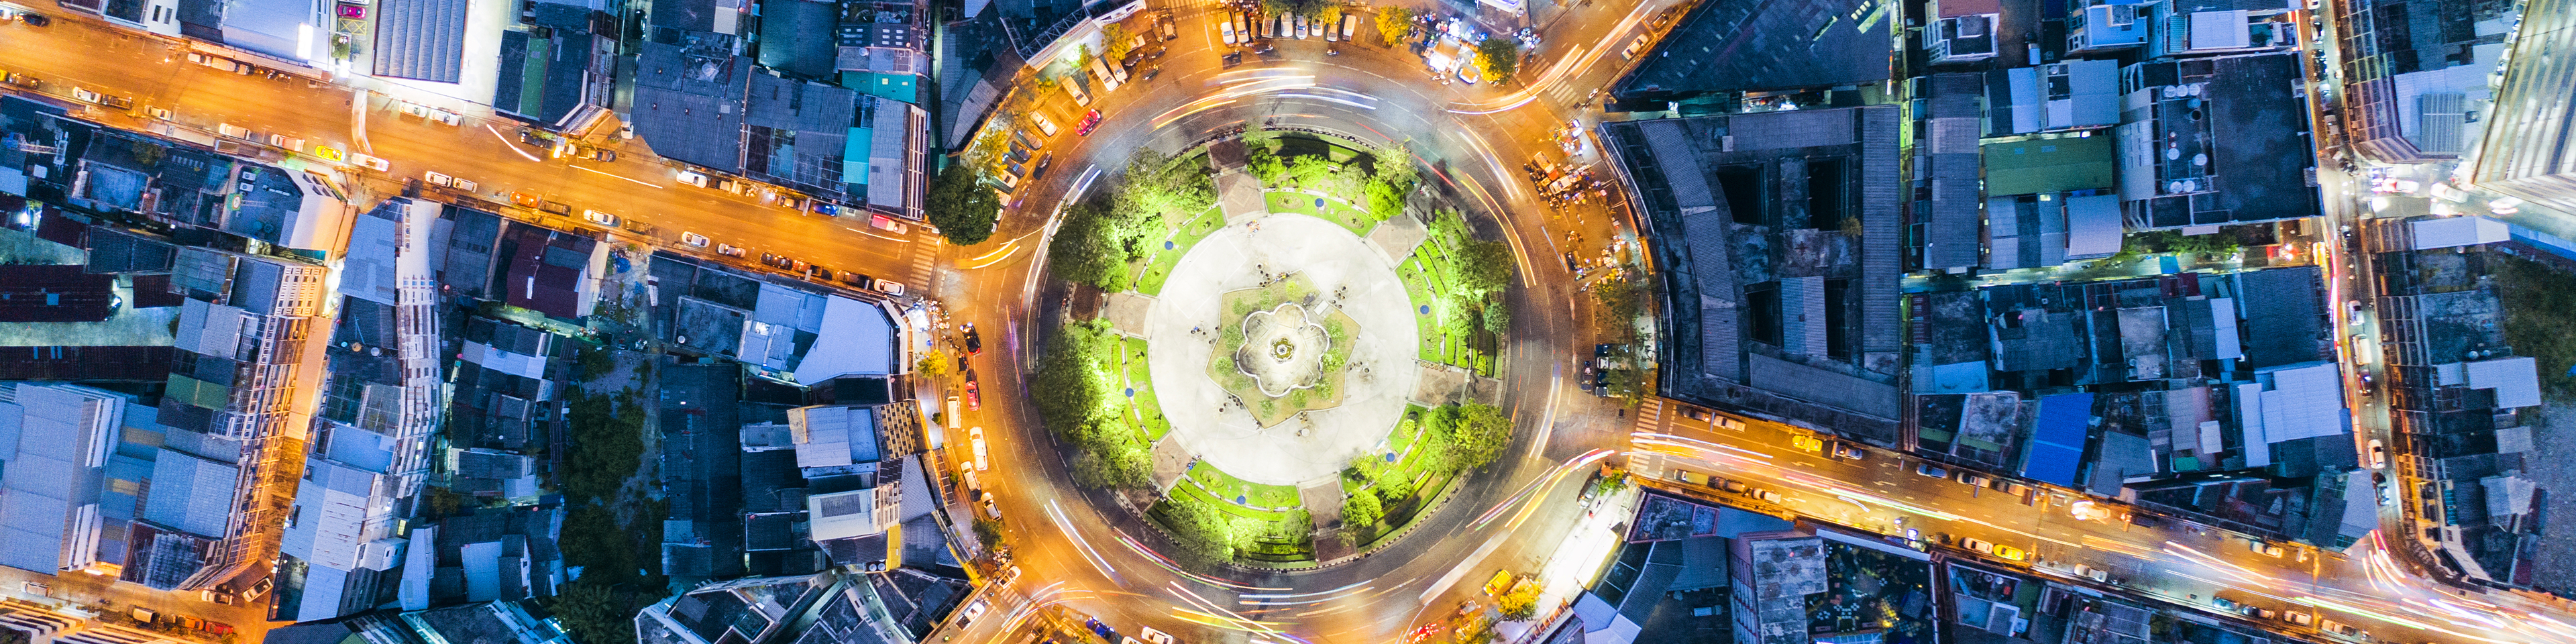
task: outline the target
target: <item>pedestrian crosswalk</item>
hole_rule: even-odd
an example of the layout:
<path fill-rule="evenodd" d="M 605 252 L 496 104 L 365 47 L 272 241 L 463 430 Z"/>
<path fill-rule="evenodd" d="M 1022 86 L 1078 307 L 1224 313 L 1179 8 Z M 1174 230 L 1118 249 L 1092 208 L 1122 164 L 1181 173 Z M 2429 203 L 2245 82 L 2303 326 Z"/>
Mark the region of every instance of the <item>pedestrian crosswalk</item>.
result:
<path fill-rule="evenodd" d="M 1632 432 L 1641 433 L 1662 433 L 1666 427 L 1667 419 L 1665 414 L 1666 406 L 1663 400 L 1659 398 L 1648 397 L 1640 405 Z"/>
<path fill-rule="evenodd" d="M 913 260 L 910 274 L 907 281 L 914 288 L 923 289 L 925 294 L 933 287 L 936 274 L 937 252 L 939 244 L 917 243 L 913 244 Z"/>

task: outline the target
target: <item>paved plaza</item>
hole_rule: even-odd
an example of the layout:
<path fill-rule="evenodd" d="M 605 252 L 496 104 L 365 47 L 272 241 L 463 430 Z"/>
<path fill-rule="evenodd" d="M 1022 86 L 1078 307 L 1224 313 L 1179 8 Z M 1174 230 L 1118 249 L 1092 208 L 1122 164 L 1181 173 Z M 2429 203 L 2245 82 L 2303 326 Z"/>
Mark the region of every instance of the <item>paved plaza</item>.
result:
<path fill-rule="evenodd" d="M 1270 215 L 1241 218 L 1207 237 L 1182 258 L 1149 311 L 1143 326 L 1158 397 L 1174 428 L 1166 438 L 1229 474 L 1254 483 L 1291 485 L 1331 479 L 1354 457 L 1372 452 L 1399 419 L 1418 374 L 1413 364 L 1419 337 L 1407 291 L 1385 256 L 1346 229 L 1327 220 L 1301 215 Z M 1260 286 L 1267 276 L 1297 273 L 1317 287 L 1316 315 L 1338 310 L 1358 323 L 1340 404 L 1263 427 L 1206 373 L 1215 352 L 1235 349 L 1216 346 L 1220 325 L 1241 323 L 1240 319 L 1223 319 L 1222 293 Z"/>

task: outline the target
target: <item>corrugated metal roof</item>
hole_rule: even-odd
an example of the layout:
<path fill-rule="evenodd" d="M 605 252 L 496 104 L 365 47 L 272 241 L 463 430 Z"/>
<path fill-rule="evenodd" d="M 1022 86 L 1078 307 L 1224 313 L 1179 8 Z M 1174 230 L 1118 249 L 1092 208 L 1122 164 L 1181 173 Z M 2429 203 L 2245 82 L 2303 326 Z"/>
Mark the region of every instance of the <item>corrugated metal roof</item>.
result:
<path fill-rule="evenodd" d="M 235 495 L 238 468 L 230 464 L 213 462 L 165 447 L 155 460 L 152 491 L 147 497 L 143 518 L 178 530 L 206 537 L 220 537 L 226 534 Z"/>
<path fill-rule="evenodd" d="M 2069 259 L 2086 259 L 2114 255 L 2121 250 L 2123 231 L 2118 196 L 2105 194 L 2064 198 L 2067 233 L 2064 258 Z"/>
<path fill-rule="evenodd" d="M 2039 400 L 2040 407 L 2021 472 L 2025 477 L 2059 486 L 2074 487 L 2077 483 L 2092 417 L 2093 393 L 2072 393 L 2044 397 Z"/>
<path fill-rule="evenodd" d="M 2482 216 L 2440 217 L 2420 219 L 2408 222 L 2414 241 L 2412 249 L 2419 250 L 2459 247 L 2507 241 L 2512 237 L 2511 227 L 2506 223 Z"/>
<path fill-rule="evenodd" d="M 2542 403 L 2536 372 L 2536 362 L 2533 357 L 2523 356 L 2463 363 L 2463 374 L 2469 387 L 2477 389 L 2493 389 L 2496 400 L 2496 409 L 2507 409 L 2534 406 Z"/>
<path fill-rule="evenodd" d="M 376 4 L 376 23 L 375 75 L 449 83 L 461 82 L 468 0 L 379 0 Z"/>

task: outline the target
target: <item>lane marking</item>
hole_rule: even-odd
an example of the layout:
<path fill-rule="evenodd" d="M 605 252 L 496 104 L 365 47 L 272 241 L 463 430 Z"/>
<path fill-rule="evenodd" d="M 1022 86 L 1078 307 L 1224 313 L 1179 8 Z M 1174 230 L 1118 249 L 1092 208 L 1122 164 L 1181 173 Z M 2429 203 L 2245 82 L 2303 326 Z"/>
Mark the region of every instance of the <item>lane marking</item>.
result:
<path fill-rule="evenodd" d="M 504 143 L 504 147 L 516 153 L 532 162 L 542 162 L 542 160 L 521 149 L 517 143 L 511 141 L 487 123 L 484 127 L 498 140 Z"/>

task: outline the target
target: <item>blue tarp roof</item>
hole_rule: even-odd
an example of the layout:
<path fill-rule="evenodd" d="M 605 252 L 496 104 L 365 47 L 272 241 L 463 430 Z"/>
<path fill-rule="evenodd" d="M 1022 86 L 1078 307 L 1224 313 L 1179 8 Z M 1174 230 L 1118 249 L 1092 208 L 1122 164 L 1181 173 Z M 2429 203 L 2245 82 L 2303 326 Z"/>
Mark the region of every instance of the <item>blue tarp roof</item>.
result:
<path fill-rule="evenodd" d="M 2090 393 L 2072 393 L 2042 397 L 2033 437 L 2023 464 L 2022 476 L 2050 484 L 2067 487 L 2076 486 L 2091 417 L 2094 395 Z"/>

